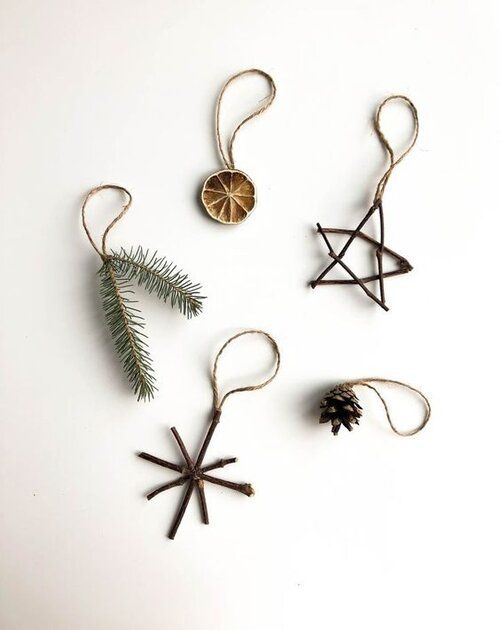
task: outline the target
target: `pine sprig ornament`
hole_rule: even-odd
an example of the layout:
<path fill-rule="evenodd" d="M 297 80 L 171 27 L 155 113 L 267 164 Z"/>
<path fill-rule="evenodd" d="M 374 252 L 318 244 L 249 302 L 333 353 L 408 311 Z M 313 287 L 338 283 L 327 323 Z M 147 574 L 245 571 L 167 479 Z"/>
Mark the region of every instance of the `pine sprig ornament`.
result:
<path fill-rule="evenodd" d="M 151 254 L 140 246 L 126 250 L 122 248 L 118 251 L 108 252 L 106 243 L 109 232 L 130 208 L 132 201 L 131 193 L 121 186 L 106 184 L 92 189 L 86 197 L 82 207 L 82 221 L 84 229 L 91 244 L 102 260 L 102 266 L 98 272 L 100 280 L 100 294 L 107 324 L 110 330 L 117 353 L 129 382 L 138 400 L 151 400 L 156 390 L 154 371 L 145 332 L 145 322 L 138 307 L 132 283 L 133 282 L 166 303 L 177 309 L 188 318 L 198 315 L 201 311 L 204 297 L 200 294 L 201 286 L 190 281 L 189 277 L 164 257 L 159 257 L 156 251 Z M 89 201 L 96 194 L 105 189 L 121 191 L 128 198 L 121 211 L 113 220 L 104 231 L 100 250 L 96 245 L 91 235 L 86 222 L 86 209 Z"/>

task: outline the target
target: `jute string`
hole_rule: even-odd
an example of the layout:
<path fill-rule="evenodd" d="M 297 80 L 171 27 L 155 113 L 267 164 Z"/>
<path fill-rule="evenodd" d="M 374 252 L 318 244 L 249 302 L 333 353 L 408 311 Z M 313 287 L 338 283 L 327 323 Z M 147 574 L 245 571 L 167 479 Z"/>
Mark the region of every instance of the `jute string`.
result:
<path fill-rule="evenodd" d="M 377 186 L 374 198 L 374 205 L 380 204 L 388 181 L 394 169 L 408 154 L 414 146 L 419 134 L 419 122 L 417 109 L 410 99 L 405 96 L 399 95 L 392 95 L 387 98 L 381 103 L 377 109 L 374 121 L 375 130 L 382 144 L 387 151 L 389 156 L 390 164 L 388 168 L 380 180 Z M 394 152 L 388 140 L 382 131 L 380 119 L 381 113 L 383 109 L 389 102 L 395 100 L 399 100 L 406 104 L 410 110 L 412 115 L 414 126 L 413 132 L 410 143 L 407 149 L 396 159 Z"/>
<path fill-rule="evenodd" d="M 132 197 L 129 191 L 122 186 L 110 184 L 106 184 L 95 187 L 87 195 L 81 208 L 82 223 L 87 236 L 92 246 L 102 259 L 106 259 L 108 256 L 107 245 L 106 241 L 109 233 L 114 226 L 120 221 L 129 209 L 132 203 Z M 86 221 L 86 212 L 87 206 L 91 198 L 98 193 L 107 189 L 117 190 L 126 194 L 127 200 L 122 209 L 106 228 L 103 234 L 101 244 L 101 251 L 97 246 L 92 237 Z"/>
<path fill-rule="evenodd" d="M 228 397 L 238 392 L 253 391 L 261 389 L 273 381 L 277 374 L 280 367 L 281 359 L 279 348 L 276 342 L 271 335 L 261 330 L 249 329 L 241 332 L 233 336 L 226 341 L 220 349 L 216 356 L 213 366 L 211 375 L 211 379 L 214 401 L 214 408 L 220 411 L 224 403 Z M 264 336 L 270 344 L 275 356 L 275 364 L 273 372 L 268 379 L 258 384 L 240 387 L 228 391 L 221 399 L 220 395 L 217 374 L 218 365 L 221 356 L 230 343 L 242 336 L 249 334 L 256 334 Z"/>
<path fill-rule="evenodd" d="M 345 384 L 352 387 L 357 385 L 366 387 L 374 391 L 382 403 L 384 408 L 387 419 L 392 430 L 397 434 L 401 436 L 411 436 L 419 432 L 425 427 L 429 420 L 431 415 L 431 406 L 429 401 L 425 395 L 419 390 L 405 383 L 395 380 L 379 378 L 370 378 L 346 382 Z M 398 385 L 415 393 L 422 399 L 425 407 L 425 412 L 424 417 L 420 424 L 415 428 L 407 431 L 401 431 L 397 429 L 392 420 L 387 403 L 382 395 L 375 386 L 370 383 L 393 384 Z"/>
<path fill-rule="evenodd" d="M 228 79 L 223 86 L 217 99 L 216 105 L 215 120 L 216 136 L 219 154 L 227 169 L 234 169 L 233 145 L 236 136 L 241 127 L 249 121 L 263 113 L 270 106 L 274 99 L 276 94 L 276 86 L 271 76 L 265 72 L 259 69 L 252 68 L 239 72 Z M 232 82 L 241 77 L 250 74 L 257 74 L 265 78 L 269 84 L 270 88 L 270 93 L 264 100 L 262 105 L 240 122 L 232 133 L 229 140 L 227 154 L 223 147 L 220 131 L 220 111 L 222 99 L 227 89 Z"/>

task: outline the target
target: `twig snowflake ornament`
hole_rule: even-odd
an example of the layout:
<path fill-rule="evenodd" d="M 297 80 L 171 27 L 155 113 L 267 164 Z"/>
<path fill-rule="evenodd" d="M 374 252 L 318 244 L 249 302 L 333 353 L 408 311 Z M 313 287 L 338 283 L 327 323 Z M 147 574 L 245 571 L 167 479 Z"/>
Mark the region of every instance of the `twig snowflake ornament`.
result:
<path fill-rule="evenodd" d="M 146 496 L 148 500 L 169 489 L 186 484 L 187 488 L 168 534 L 169 539 L 174 539 L 185 513 L 186 509 L 195 490 L 198 496 L 203 524 L 209 524 L 208 508 L 205 493 L 205 484 L 209 483 L 225 487 L 241 493 L 247 496 L 252 496 L 255 492 L 249 483 L 237 483 L 216 477 L 208 473 L 233 463 L 237 461 L 235 457 L 221 459 L 211 464 L 205 465 L 204 460 L 216 428 L 219 424 L 224 403 L 232 395 L 239 392 L 254 391 L 261 389 L 267 385 L 275 378 L 280 366 L 280 353 L 276 341 L 267 333 L 260 330 L 245 330 L 235 335 L 225 342 L 216 356 L 211 375 L 211 380 L 213 392 L 213 413 L 212 420 L 200 449 L 194 459 L 190 456 L 186 447 L 176 428 L 170 428 L 184 460 L 184 464 L 175 464 L 144 452 L 137 454 L 143 459 L 179 473 L 178 478 L 155 489 Z M 240 337 L 248 334 L 255 334 L 264 336 L 272 347 L 275 357 L 275 364 L 271 377 L 259 384 L 241 387 L 231 390 L 221 397 L 217 377 L 217 370 L 220 357 L 229 344 Z"/>
<path fill-rule="evenodd" d="M 249 69 L 240 72 L 229 78 L 222 88 L 217 100 L 215 121 L 216 137 L 219 154 L 225 168 L 209 176 L 204 182 L 201 193 L 201 201 L 208 214 L 218 222 L 228 225 L 232 225 L 240 223 L 246 219 L 254 209 L 256 202 L 256 193 L 255 186 L 250 177 L 242 171 L 235 168 L 233 153 L 233 146 L 236 135 L 242 126 L 268 109 L 275 97 L 276 89 L 274 81 L 270 75 L 260 69 Z M 230 136 L 227 153 L 224 149 L 220 132 L 220 109 L 223 96 L 230 84 L 238 78 L 252 74 L 257 74 L 263 77 L 269 82 L 270 92 L 259 108 L 240 122 Z"/>
<path fill-rule="evenodd" d="M 407 273 L 412 270 L 411 264 L 403 257 L 385 245 L 385 231 L 382 199 L 388 181 L 394 169 L 412 149 L 416 142 L 419 131 L 419 123 L 417 111 L 413 103 L 405 96 L 395 95 L 387 98 L 380 104 L 375 115 L 374 126 L 382 144 L 389 155 L 390 165 L 378 183 L 372 205 L 365 216 L 354 230 L 331 228 L 324 228 L 317 222 L 317 231 L 321 236 L 328 250 L 328 255 L 332 260 L 311 284 L 312 288 L 322 285 L 359 285 L 363 292 L 382 308 L 387 311 L 385 292 L 385 279 L 391 277 Z M 382 110 L 386 104 L 397 99 L 407 105 L 411 112 L 414 124 L 413 134 L 408 148 L 397 158 L 387 139 L 381 130 L 380 117 Z M 374 250 L 377 273 L 361 278 L 344 262 L 344 257 L 357 237 L 370 244 Z M 375 239 L 361 231 L 372 216 L 378 216 L 379 222 L 379 240 Z M 340 251 L 336 253 L 328 237 L 329 234 L 347 235 L 348 239 Z M 327 279 L 326 277 L 337 264 L 347 273 L 349 279 Z M 396 263 L 396 269 L 389 271 L 384 270 L 384 255 L 391 257 Z M 379 288 L 379 296 L 369 289 L 367 283 L 378 282 Z"/>
<path fill-rule="evenodd" d="M 156 389 L 154 373 L 146 336 L 144 330 L 145 324 L 137 305 L 132 287 L 133 280 L 138 286 L 143 286 L 149 293 L 153 293 L 162 301 L 177 309 L 188 318 L 198 315 L 201 311 L 203 297 L 200 293 L 201 286 L 191 282 L 186 275 L 164 257 L 158 256 L 157 252 L 151 253 L 140 246 L 127 250 L 107 251 L 107 238 L 111 230 L 123 217 L 131 206 L 132 197 L 128 190 L 121 186 L 109 184 L 104 184 L 93 189 L 87 194 L 81 210 L 82 224 L 90 243 L 103 262 L 99 272 L 101 286 L 100 291 L 105 316 L 119 357 L 127 377 L 138 400 L 148 400 L 152 398 Z M 104 231 L 100 249 L 93 240 L 86 221 L 86 212 L 89 201 L 97 194 L 106 189 L 115 190 L 125 195 L 126 201 L 118 215 L 114 218 Z"/>

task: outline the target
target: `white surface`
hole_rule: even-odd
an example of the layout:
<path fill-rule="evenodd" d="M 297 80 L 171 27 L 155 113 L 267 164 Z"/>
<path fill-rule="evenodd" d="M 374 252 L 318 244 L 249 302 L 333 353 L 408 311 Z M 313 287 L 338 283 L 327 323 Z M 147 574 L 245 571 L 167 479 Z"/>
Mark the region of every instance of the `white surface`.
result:
<path fill-rule="evenodd" d="M 498 76 L 499 7 L 497 2 L 306 1 L 44 1 L 3 0 L 1 7 L 0 181 L 2 218 L 1 407 L 0 625 L 3 630 L 150 630 L 336 627 L 345 629 L 498 628 L 495 584 L 498 564 L 498 331 L 498 154 L 500 95 Z M 99 264 L 81 229 L 78 212 L 85 192 L 104 181 L 124 184 L 135 195 L 132 210 L 110 237 L 111 246 L 141 244 L 161 250 L 203 284 L 208 298 L 203 316 L 189 322 L 139 291 L 161 390 L 152 404 L 137 404 L 124 383 L 100 310 L 95 273 Z M 134 456 L 141 449 L 166 457 L 178 457 L 167 428 L 175 423 L 192 450 L 199 442 L 211 403 L 207 372 L 217 349 L 230 334 L 245 327 L 262 327 L 277 337 L 283 351 L 283 368 L 274 384 L 262 392 L 231 398 L 208 458 L 237 455 L 240 462 L 224 470 L 226 478 L 252 482 L 258 492 L 252 500 L 210 487 L 207 492 L 212 525 L 203 526 L 194 500 L 173 544 L 164 537 L 181 495 L 176 489 L 146 503 L 144 493 L 174 475 Z M 422 127 L 417 147 L 394 174 L 386 193 L 387 242 L 415 265 L 412 274 L 386 281 L 390 313 L 384 313 L 354 288 L 307 288 L 307 283 L 322 267 L 326 253 L 313 229 L 315 222 L 350 228 L 364 215 L 385 159 L 370 122 L 376 104 L 390 93 L 407 93 L 418 106 Z M 252 217 L 240 227 L 224 227 L 206 218 L 196 202 L 200 182 L 217 167 L 212 120 L 216 94 L 229 74 L 254 65 L 274 75 L 279 93 L 272 108 L 242 131 L 235 145 L 236 165 L 249 173 L 258 186 L 259 203 Z M 361 376 L 391 376 L 421 387 L 433 401 L 433 418 L 425 432 L 406 440 L 389 433 L 376 399 L 363 392 L 363 426 L 334 440 L 316 421 L 318 398 L 331 383 Z M 224 120 L 228 126 L 265 94 L 265 84 L 258 78 L 239 83 L 228 97 Z M 268 356 L 263 345 L 235 348 L 250 374 L 260 375 Z M 412 398 L 397 399 L 400 421 L 416 422 L 420 409 Z M 391 137 L 405 139 L 407 119 L 395 109 L 387 117 Z M 106 223 L 96 207 L 90 221 L 96 231 Z M 229 354 L 224 373 L 238 369 Z"/>

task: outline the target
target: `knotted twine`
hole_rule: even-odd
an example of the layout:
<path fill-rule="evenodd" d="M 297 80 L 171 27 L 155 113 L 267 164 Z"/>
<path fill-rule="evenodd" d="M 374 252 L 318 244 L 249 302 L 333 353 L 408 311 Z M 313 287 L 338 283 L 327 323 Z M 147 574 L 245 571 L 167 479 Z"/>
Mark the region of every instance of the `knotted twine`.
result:
<path fill-rule="evenodd" d="M 381 204 L 383 195 L 388 181 L 394 169 L 408 154 L 414 146 L 419 134 L 419 124 L 418 113 L 416 107 L 408 97 L 401 95 L 393 95 L 386 98 L 378 107 L 375 115 L 374 122 L 375 130 L 383 146 L 386 150 L 389 156 L 390 165 L 380 180 L 377 186 L 374 198 L 373 205 L 377 206 Z M 414 127 L 409 146 L 396 158 L 393 150 L 388 140 L 382 131 L 380 118 L 382 110 L 389 102 L 396 100 L 401 101 L 407 105 L 410 110 L 413 119 Z"/>
<path fill-rule="evenodd" d="M 274 380 L 279 370 L 281 362 L 281 357 L 278 345 L 271 335 L 261 330 L 255 329 L 248 329 L 234 335 L 225 342 L 218 352 L 215 358 L 211 374 L 211 382 L 213 393 L 213 402 L 215 411 L 220 415 L 221 410 L 224 403 L 228 397 L 238 392 L 255 391 L 263 388 Z M 250 334 L 262 335 L 270 344 L 275 357 L 275 363 L 273 371 L 269 378 L 258 384 L 238 387 L 229 391 L 221 397 L 218 384 L 217 371 L 220 359 L 223 353 L 229 345 L 231 343 L 238 338 Z"/>
<path fill-rule="evenodd" d="M 232 76 L 226 81 L 221 90 L 217 99 L 215 117 L 215 127 L 218 150 L 220 156 L 227 169 L 234 169 L 233 145 L 236 136 L 242 126 L 252 119 L 258 116 L 268 109 L 275 97 L 276 93 L 276 86 L 274 81 L 269 74 L 259 69 L 251 68 L 240 72 Z M 231 135 L 228 143 L 227 154 L 222 145 L 222 141 L 220 131 L 220 111 L 222 99 L 229 85 L 237 79 L 245 75 L 256 74 L 264 77 L 269 84 L 270 88 L 270 93 L 264 100 L 261 106 L 241 121 L 234 130 Z"/>
<path fill-rule="evenodd" d="M 405 383 L 395 380 L 380 378 L 369 378 L 350 381 L 343 384 L 352 387 L 357 385 L 366 387 L 374 391 L 382 403 L 389 424 L 393 432 L 401 436 L 411 436 L 419 432 L 425 427 L 429 420 L 431 415 L 431 406 L 427 397 L 419 390 Z M 425 409 L 424 417 L 420 424 L 415 428 L 407 431 L 401 431 L 397 429 L 393 422 L 385 399 L 379 391 L 372 383 L 382 383 L 398 385 L 415 393 L 421 398 L 424 403 Z"/>
<path fill-rule="evenodd" d="M 107 238 L 109 233 L 112 229 L 123 217 L 129 209 L 132 203 L 132 197 L 130 192 L 125 188 L 121 186 L 112 184 L 105 184 L 93 188 L 87 195 L 82 206 L 81 213 L 83 227 L 91 245 L 104 262 L 109 256 L 107 249 Z M 110 189 L 119 191 L 125 194 L 127 198 L 127 200 L 122 209 L 117 215 L 109 224 L 104 231 L 101 243 L 101 249 L 99 249 L 92 237 L 86 221 L 86 209 L 89 202 L 93 196 L 105 189 Z"/>

